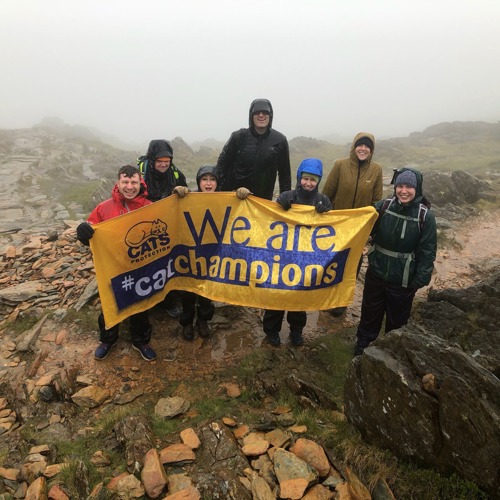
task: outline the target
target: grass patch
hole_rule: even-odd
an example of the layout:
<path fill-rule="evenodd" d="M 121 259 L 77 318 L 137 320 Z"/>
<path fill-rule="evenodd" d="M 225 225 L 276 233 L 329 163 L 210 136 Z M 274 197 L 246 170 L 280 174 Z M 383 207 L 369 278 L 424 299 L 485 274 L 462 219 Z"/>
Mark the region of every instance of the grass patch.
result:
<path fill-rule="evenodd" d="M 403 464 L 399 467 L 397 475 L 392 485 L 393 492 L 398 499 L 405 500 L 433 500 L 437 499 L 446 500 L 488 500 L 490 497 L 478 488 L 475 484 L 460 478 L 454 474 L 448 477 L 442 475 L 432 470 L 419 468 L 411 464 Z"/>

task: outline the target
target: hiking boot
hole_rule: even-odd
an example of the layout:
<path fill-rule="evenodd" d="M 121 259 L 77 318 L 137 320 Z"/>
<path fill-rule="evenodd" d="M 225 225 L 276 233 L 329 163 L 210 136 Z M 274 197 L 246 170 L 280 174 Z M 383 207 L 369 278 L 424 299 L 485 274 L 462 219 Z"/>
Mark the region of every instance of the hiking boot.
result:
<path fill-rule="evenodd" d="M 304 345 L 304 340 L 302 334 L 302 332 L 292 332 L 291 330 L 290 335 L 290 337 L 292 345 L 295 346 L 300 346 Z"/>
<path fill-rule="evenodd" d="M 132 344 L 133 348 L 139 352 L 144 360 L 148 361 L 152 361 L 156 359 L 156 353 L 152 347 L 148 344 Z"/>
<path fill-rule="evenodd" d="M 337 317 L 341 317 L 346 312 L 347 308 L 348 307 L 336 307 L 338 308 L 333 308 L 328 310 L 328 311 L 332 316 Z"/>
<path fill-rule="evenodd" d="M 117 341 L 113 342 L 115 343 L 101 343 L 96 349 L 94 355 L 95 358 L 99 360 L 103 360 L 104 359 L 108 356 L 109 352 L 114 345 L 116 345 Z"/>
<path fill-rule="evenodd" d="M 172 318 L 176 318 L 180 316 L 182 312 L 182 308 L 175 304 L 165 308 L 167 312 Z"/>
<path fill-rule="evenodd" d="M 357 344 L 356 345 L 354 349 L 354 356 L 356 357 L 362 355 L 364 351 L 364 348 Z"/>
<path fill-rule="evenodd" d="M 182 334 L 184 339 L 188 341 L 193 341 L 195 337 L 195 334 L 194 329 L 192 323 L 185 325 L 184 324 Z"/>
<path fill-rule="evenodd" d="M 277 347 L 281 345 L 280 336 L 279 338 L 279 333 L 266 333 L 266 339 L 268 343 L 272 346 Z"/>
<path fill-rule="evenodd" d="M 205 338 L 209 337 L 210 333 L 210 330 L 207 321 L 201 320 L 197 320 L 196 324 L 198 328 L 199 334 L 200 337 Z"/>

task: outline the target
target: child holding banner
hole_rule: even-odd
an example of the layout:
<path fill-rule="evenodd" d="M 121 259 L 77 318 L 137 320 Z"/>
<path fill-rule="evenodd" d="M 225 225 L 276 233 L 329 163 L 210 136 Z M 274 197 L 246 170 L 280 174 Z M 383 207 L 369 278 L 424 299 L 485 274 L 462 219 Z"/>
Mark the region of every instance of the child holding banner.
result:
<path fill-rule="evenodd" d="M 94 235 L 93 225 L 148 205 L 152 203 L 147 197 L 147 188 L 141 177 L 140 170 L 133 166 L 127 165 L 120 168 L 118 174 L 118 180 L 112 191 L 112 196 L 98 205 L 89 216 L 87 222 L 82 222 L 77 228 L 77 239 L 85 245 L 89 246 L 89 241 Z M 156 359 L 156 353 L 150 345 L 152 330 L 148 317 L 148 311 L 130 315 L 130 331 L 133 348 L 137 350 L 146 361 L 152 361 Z M 101 344 L 97 348 L 94 355 L 96 359 L 102 360 L 107 357 L 111 349 L 118 342 L 119 324 L 106 330 L 103 312 L 98 317 Z"/>
<path fill-rule="evenodd" d="M 323 172 L 323 166 L 321 160 L 314 158 L 309 158 L 302 161 L 297 171 L 297 186 L 295 190 L 291 190 L 281 193 L 276 201 L 286 210 L 289 210 L 293 204 L 309 205 L 314 206 L 317 212 L 322 213 L 332 209 L 332 205 L 329 199 L 326 195 L 319 193 L 318 186 L 321 180 Z M 266 310 L 263 319 L 263 329 L 266 334 L 268 342 L 273 346 L 279 346 L 281 342 L 279 335 L 285 313 L 285 310 Z M 304 344 L 302 332 L 307 320 L 307 316 L 305 311 L 288 311 L 287 320 L 290 326 L 290 337 L 292 345 L 296 346 L 300 346 Z"/>
<path fill-rule="evenodd" d="M 193 341 L 195 337 L 195 332 L 193 324 L 196 314 L 197 316 L 196 324 L 199 336 L 206 339 L 210 334 L 208 323 L 213 317 L 214 313 L 214 306 L 212 300 L 192 292 L 183 291 L 181 296 L 182 312 L 178 323 L 184 328 L 182 333 L 184 340 Z M 196 180 L 199 192 L 215 192 L 219 190 L 219 176 L 217 167 L 212 165 L 206 165 L 199 168 L 196 176 Z M 178 186 L 173 189 L 173 192 L 182 198 L 188 193 L 188 188 L 183 186 Z M 251 192 L 245 188 L 239 188 L 237 191 L 238 198 L 245 199 Z"/>

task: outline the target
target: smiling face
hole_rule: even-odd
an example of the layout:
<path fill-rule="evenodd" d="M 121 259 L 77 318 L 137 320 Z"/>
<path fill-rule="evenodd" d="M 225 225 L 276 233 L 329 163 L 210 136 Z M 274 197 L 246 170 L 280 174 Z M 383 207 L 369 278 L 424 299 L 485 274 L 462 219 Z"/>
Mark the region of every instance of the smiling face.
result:
<path fill-rule="evenodd" d="M 395 187 L 396 196 L 401 203 L 404 204 L 410 203 L 416 196 L 416 189 L 405 184 L 400 184 Z"/>
<path fill-rule="evenodd" d="M 355 153 L 359 161 L 363 161 L 367 159 L 371 152 L 370 148 L 367 146 L 363 144 L 361 144 L 355 148 Z"/>
<path fill-rule="evenodd" d="M 259 111 L 252 114 L 253 119 L 253 123 L 255 129 L 258 134 L 264 134 L 267 130 L 267 128 L 270 122 L 270 113 L 267 111 Z"/>
<path fill-rule="evenodd" d="M 317 187 L 318 183 L 316 179 L 311 176 L 307 174 L 303 174 L 300 183 L 302 187 L 305 191 L 312 191 Z"/>
<path fill-rule="evenodd" d="M 122 196 L 126 199 L 130 200 L 134 198 L 139 194 L 140 188 L 140 177 L 138 174 L 134 174 L 132 177 L 128 177 L 123 174 L 121 174 L 117 182 L 118 190 Z"/>
<path fill-rule="evenodd" d="M 216 177 L 210 174 L 205 174 L 200 178 L 199 182 L 200 190 L 203 192 L 214 192 L 217 188 L 217 181 Z"/>
<path fill-rule="evenodd" d="M 155 164 L 154 166 L 156 170 L 162 173 L 166 172 L 169 168 L 171 164 L 172 159 L 168 157 L 163 157 L 155 160 Z"/>

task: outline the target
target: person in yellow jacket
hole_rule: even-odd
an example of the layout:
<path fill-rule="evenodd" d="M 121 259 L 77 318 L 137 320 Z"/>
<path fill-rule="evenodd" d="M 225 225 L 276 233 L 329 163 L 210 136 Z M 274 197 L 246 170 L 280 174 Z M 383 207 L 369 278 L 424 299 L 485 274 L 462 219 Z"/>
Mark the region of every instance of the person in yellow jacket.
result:
<path fill-rule="evenodd" d="M 375 147 L 375 139 L 372 133 L 360 132 L 353 139 L 349 157 L 335 161 L 332 169 L 327 178 L 322 192 L 330 199 L 334 210 L 360 208 L 373 205 L 383 197 L 383 182 L 382 167 L 372 160 Z M 338 317 L 345 313 L 346 307 L 330 309 L 331 314 Z M 358 273 L 362 262 L 361 258 L 358 268 Z"/>

